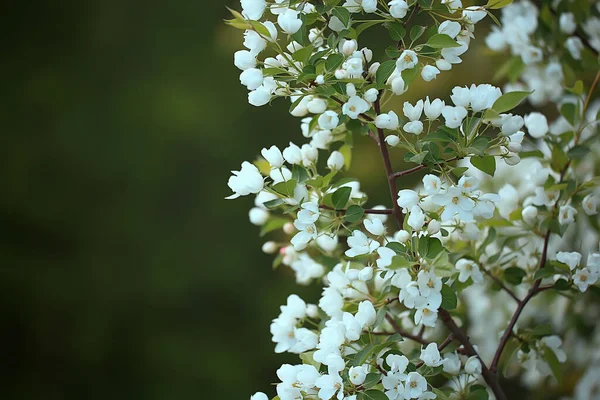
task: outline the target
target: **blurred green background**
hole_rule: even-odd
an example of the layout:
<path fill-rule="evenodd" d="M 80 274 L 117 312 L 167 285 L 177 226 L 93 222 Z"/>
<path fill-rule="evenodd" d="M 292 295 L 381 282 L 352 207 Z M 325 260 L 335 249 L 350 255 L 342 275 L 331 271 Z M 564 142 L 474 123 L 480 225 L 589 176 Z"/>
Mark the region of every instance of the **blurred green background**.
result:
<path fill-rule="evenodd" d="M 255 159 L 262 147 L 273 144 L 302 143 L 298 120 L 286 114 L 289 103 L 279 99 L 272 107 L 254 108 L 247 104 L 245 88 L 239 85 L 239 72 L 233 65 L 233 52 L 241 48 L 242 33 L 221 23 L 229 15 L 224 6 L 239 8 L 237 1 L 101 1 L 59 2 L 46 0 L 4 3 L 1 71 L 3 86 L 0 178 L 3 188 L 0 198 L 0 280 L 3 341 L 2 361 L 9 371 L 1 376 L 0 396 L 5 399 L 181 399 L 202 398 L 243 399 L 258 390 L 274 393 L 275 368 L 296 358 L 273 354 L 268 325 L 289 293 L 298 293 L 310 302 L 318 299 L 319 288 L 298 288 L 288 270 L 271 271 L 271 257 L 260 252 L 263 241 L 246 217 L 254 199 L 223 200 L 230 192 L 226 184 L 231 169 L 237 169 L 242 161 Z M 490 60 L 473 49 L 466 62 L 415 93 L 444 96 L 451 85 L 487 81 L 491 73 Z M 355 155 L 352 173 L 366 181 L 363 185 L 375 204 L 387 202 L 387 188 L 376 147 L 360 139 L 361 152 Z M 477 36 L 482 39 L 486 28 L 482 27 Z"/>

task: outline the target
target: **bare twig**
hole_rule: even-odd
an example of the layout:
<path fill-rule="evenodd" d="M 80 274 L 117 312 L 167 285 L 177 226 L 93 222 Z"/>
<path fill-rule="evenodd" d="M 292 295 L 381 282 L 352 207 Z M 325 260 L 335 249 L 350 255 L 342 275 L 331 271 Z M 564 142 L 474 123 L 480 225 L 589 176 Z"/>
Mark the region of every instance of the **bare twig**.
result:
<path fill-rule="evenodd" d="M 418 336 L 405 331 L 398 324 L 390 314 L 386 314 L 386 319 L 392 326 L 396 332 L 400 334 L 403 338 L 406 338 L 412 340 L 421 344 L 425 345 L 428 343 L 427 342 Z"/>
<path fill-rule="evenodd" d="M 513 291 L 508 288 L 499 278 L 495 276 L 482 265 L 480 265 L 481 270 L 485 273 L 508 294 L 519 304 L 521 300 L 515 295 Z"/>

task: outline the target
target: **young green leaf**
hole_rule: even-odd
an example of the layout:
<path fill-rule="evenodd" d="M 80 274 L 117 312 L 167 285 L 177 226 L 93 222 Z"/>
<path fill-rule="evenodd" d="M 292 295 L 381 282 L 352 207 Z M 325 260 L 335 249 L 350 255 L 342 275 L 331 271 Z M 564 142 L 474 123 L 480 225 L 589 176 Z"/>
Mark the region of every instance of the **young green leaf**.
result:
<path fill-rule="evenodd" d="M 494 102 L 492 109 L 498 113 L 504 113 L 509 111 L 516 107 L 528 96 L 534 92 L 517 91 L 513 91 L 503 95 Z"/>
<path fill-rule="evenodd" d="M 387 80 L 391 75 L 396 67 L 396 60 L 389 60 L 382 63 L 379 67 L 376 73 L 376 83 L 378 88 L 382 88 Z"/>
<path fill-rule="evenodd" d="M 350 197 L 350 196 L 352 189 L 349 187 L 342 187 L 332 194 L 332 202 L 333 206 L 336 210 L 345 208 L 346 205 Z"/>
<path fill-rule="evenodd" d="M 364 214 L 364 209 L 360 206 L 356 205 L 352 205 L 347 209 L 344 217 L 347 222 L 353 223 L 357 222 L 363 218 Z"/>
<path fill-rule="evenodd" d="M 493 177 L 496 169 L 496 161 L 494 156 L 486 155 L 482 157 L 476 156 L 478 157 L 471 157 L 470 161 L 473 166 L 485 173 Z"/>
<path fill-rule="evenodd" d="M 443 48 L 460 47 L 461 45 L 459 44 L 449 36 L 445 34 L 435 34 L 427 41 L 426 45 L 433 48 Z"/>

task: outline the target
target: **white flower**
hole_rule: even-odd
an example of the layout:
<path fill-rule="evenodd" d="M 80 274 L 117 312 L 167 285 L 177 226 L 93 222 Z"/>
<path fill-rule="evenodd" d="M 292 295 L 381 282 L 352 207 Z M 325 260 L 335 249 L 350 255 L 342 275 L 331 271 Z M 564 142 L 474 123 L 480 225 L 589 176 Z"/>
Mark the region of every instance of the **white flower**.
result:
<path fill-rule="evenodd" d="M 349 370 L 348 376 L 350 381 L 355 385 L 362 385 L 364 382 L 366 378 L 368 371 L 369 365 L 363 365 L 359 366 L 351 367 Z"/>
<path fill-rule="evenodd" d="M 581 292 L 585 292 L 589 286 L 594 284 L 598 280 L 598 276 L 591 274 L 589 270 L 585 268 L 579 270 L 574 274 L 573 278 L 573 282 L 578 288 Z"/>
<path fill-rule="evenodd" d="M 388 112 L 390 113 L 385 114 L 381 114 L 376 117 L 375 122 L 376 127 L 381 129 L 396 130 L 399 125 L 399 120 L 397 115 L 392 111 Z"/>
<path fill-rule="evenodd" d="M 300 220 L 295 220 L 294 225 L 299 231 L 290 241 L 296 251 L 300 251 L 305 249 L 309 242 L 317 238 L 317 230 L 315 224 L 313 223 L 306 224 L 299 221 Z"/>
<path fill-rule="evenodd" d="M 424 128 L 423 123 L 420 121 L 412 121 L 407 123 L 402 127 L 405 132 L 413 134 L 418 135 L 423 132 Z"/>
<path fill-rule="evenodd" d="M 338 236 L 336 235 L 323 234 L 319 236 L 318 236 L 316 240 L 316 244 L 324 251 L 328 253 L 332 252 L 337 248 L 338 244 Z"/>
<path fill-rule="evenodd" d="M 477 6 L 468 7 L 464 10 L 462 15 L 464 20 L 471 24 L 475 24 L 482 20 L 487 14 L 485 8 Z"/>
<path fill-rule="evenodd" d="M 600 253 L 593 253 L 588 256 L 587 265 L 587 269 L 594 275 L 599 277 L 600 279 Z"/>
<path fill-rule="evenodd" d="M 577 215 L 577 210 L 570 206 L 566 205 L 565 206 L 561 206 L 559 212 L 559 223 L 562 225 L 574 223 L 575 219 L 574 220 L 576 213 Z"/>
<path fill-rule="evenodd" d="M 464 119 L 468 113 L 464 107 L 460 106 L 455 107 L 447 106 L 442 107 L 442 114 L 445 120 L 445 125 L 450 128 L 457 128 L 461 126 Z"/>
<path fill-rule="evenodd" d="M 454 87 L 452 91 L 451 99 L 456 106 L 469 107 L 471 100 L 471 92 L 469 88 L 465 87 Z"/>
<path fill-rule="evenodd" d="M 336 171 L 341 170 L 344 165 L 344 158 L 343 154 L 338 151 L 333 151 L 329 157 L 327 161 L 327 167 L 332 170 Z"/>
<path fill-rule="evenodd" d="M 406 375 L 402 373 L 391 373 L 384 376 L 382 380 L 383 385 L 385 390 L 385 394 L 389 400 L 405 400 L 405 388 L 402 381 L 406 379 Z"/>
<path fill-rule="evenodd" d="M 367 13 L 372 13 L 376 11 L 377 9 L 377 0 L 362 0 L 361 3 L 362 9 Z"/>
<path fill-rule="evenodd" d="M 342 40 L 339 45 L 339 49 L 345 56 L 349 56 L 353 54 L 358 48 L 358 44 L 356 40 L 352 39 L 350 40 L 342 39 Z"/>
<path fill-rule="evenodd" d="M 263 79 L 264 79 L 262 70 L 254 68 L 250 68 L 243 71 L 240 75 L 240 80 L 241 84 L 245 86 L 250 90 L 254 90 L 260 87 L 263 83 Z"/>
<path fill-rule="evenodd" d="M 576 252 L 558 252 L 556 255 L 556 260 L 562 263 L 567 265 L 571 271 L 575 269 L 580 263 L 582 257 L 580 253 Z"/>
<path fill-rule="evenodd" d="M 432 199 L 432 201 L 439 206 L 444 206 L 444 210 L 441 215 L 441 218 L 443 222 L 447 221 L 454 217 L 457 212 L 461 220 L 465 222 L 469 222 L 473 220 L 473 211 L 475 207 L 475 202 L 470 197 L 466 196 L 460 188 L 456 187 L 449 187 L 446 193 L 435 195 Z"/>
<path fill-rule="evenodd" d="M 302 162 L 304 166 L 308 167 L 315 163 L 318 158 L 318 152 L 317 148 L 309 144 L 304 144 L 301 148 L 302 158 L 303 156 L 303 160 Z"/>
<path fill-rule="evenodd" d="M 424 103 L 424 112 L 428 120 L 435 120 L 442 114 L 442 110 L 445 105 L 444 101 L 438 99 L 434 99 L 431 103 L 428 96 Z"/>
<path fill-rule="evenodd" d="M 290 164 L 294 165 L 296 164 L 298 165 L 302 163 L 302 159 L 303 159 L 301 150 L 298 146 L 291 142 L 290 142 L 289 146 L 284 149 L 283 152 L 283 156 L 286 161 Z"/>
<path fill-rule="evenodd" d="M 265 49 L 267 45 L 267 41 L 259 34 L 255 31 L 251 30 L 246 30 L 244 33 L 244 40 L 243 45 L 253 54 L 257 55 Z M 275 35 L 277 32 L 275 29 Z"/>
<path fill-rule="evenodd" d="M 395 251 L 387 247 L 380 247 L 377 249 L 377 253 L 381 257 L 376 260 L 377 267 L 380 269 L 384 269 L 389 266 L 390 266 L 392 262 L 392 258 L 396 255 Z"/>
<path fill-rule="evenodd" d="M 410 372 L 407 379 L 405 383 L 405 398 L 409 399 L 418 398 L 427 390 L 427 381 L 423 376 L 416 372 Z"/>
<path fill-rule="evenodd" d="M 255 394 L 251 396 L 250 400 L 269 400 L 269 399 L 266 394 L 265 394 L 262 392 L 256 392 Z"/>
<path fill-rule="evenodd" d="M 555 335 L 551 335 L 549 336 L 543 337 L 540 341 L 543 345 L 552 350 L 555 354 L 557 359 L 560 363 L 564 363 L 567 359 L 567 356 L 564 350 L 561 349 L 562 341 L 559 336 Z"/>
<path fill-rule="evenodd" d="M 467 361 L 465 364 L 464 369 L 466 373 L 474 375 L 480 375 L 482 371 L 482 368 L 481 363 L 478 357 L 476 356 L 471 356 Z"/>
<path fill-rule="evenodd" d="M 270 164 L 272 169 L 282 167 L 284 160 L 283 156 L 280 150 L 276 146 L 272 146 L 268 149 L 264 148 L 261 150 L 261 154 Z"/>
<path fill-rule="evenodd" d="M 394 147 L 398 145 L 400 143 L 400 139 L 398 136 L 394 135 L 390 135 L 385 138 L 385 142 L 390 146 Z"/>
<path fill-rule="evenodd" d="M 262 86 L 248 94 L 248 98 L 249 104 L 253 105 L 258 107 L 266 105 L 271 99 L 272 94 L 268 89 Z"/>
<path fill-rule="evenodd" d="M 512 135 L 518 132 L 524 125 L 524 120 L 521 116 L 509 114 L 501 115 L 501 130 L 504 136 L 508 136 Z"/>
<path fill-rule="evenodd" d="M 281 28 L 283 32 L 292 35 L 299 31 L 302 25 L 302 20 L 298 18 L 299 12 L 295 10 L 291 9 L 287 9 L 284 13 L 278 15 L 277 22 Z"/>
<path fill-rule="evenodd" d="M 267 241 L 269 242 L 265 242 L 261 248 L 262 251 L 266 254 L 273 254 L 278 251 L 278 246 L 275 242 L 271 241 Z"/>
<path fill-rule="evenodd" d="M 533 223 L 537 217 L 538 213 L 538 211 L 536 207 L 532 205 L 528 205 L 530 206 L 527 206 L 523 209 L 521 214 L 524 221 L 529 223 Z"/>
<path fill-rule="evenodd" d="M 437 60 L 436 61 L 436 67 L 441 71 L 447 71 L 452 69 L 452 64 L 446 60 L 444 59 L 439 59 Z"/>
<path fill-rule="evenodd" d="M 379 94 L 379 92 L 377 89 L 373 88 L 372 88 L 368 90 L 367 90 L 363 96 L 363 98 L 367 101 L 372 103 L 376 101 Z"/>
<path fill-rule="evenodd" d="M 582 207 L 584 211 L 587 215 L 593 215 L 597 214 L 598 200 L 598 198 L 595 194 L 591 193 L 587 195 L 586 195 L 582 201 Z"/>
<path fill-rule="evenodd" d="M 337 392 L 337 399 L 341 400 L 344 398 L 343 387 L 343 381 L 339 374 L 326 374 L 316 379 L 315 386 L 320 388 L 318 395 L 320 399 L 327 400 L 331 399 Z"/>
<path fill-rule="evenodd" d="M 404 18 L 406 15 L 409 7 L 408 6 L 407 2 L 404 0 L 393 0 L 389 2 L 390 13 L 392 17 L 397 18 Z"/>
<path fill-rule="evenodd" d="M 425 215 L 422 210 L 418 205 L 416 205 L 411 208 L 409 217 L 407 221 L 408 225 L 414 229 L 415 230 L 419 230 L 423 227 L 425 220 Z"/>
<path fill-rule="evenodd" d="M 441 292 L 442 286 L 442 282 L 441 278 L 437 277 L 432 269 L 428 271 L 422 270 L 418 273 L 417 282 L 419 289 L 421 295 L 428 298 L 433 294 L 436 298 L 435 294 Z"/>
<path fill-rule="evenodd" d="M 373 220 L 366 218 L 363 222 L 365 227 L 368 232 L 376 236 L 381 236 L 385 234 L 385 227 L 380 219 L 373 219 Z"/>
<path fill-rule="evenodd" d="M 436 343 L 430 343 L 425 349 L 421 349 L 420 359 L 428 366 L 432 367 L 436 367 L 442 365 L 443 361 L 439 352 L 438 347 Z"/>
<path fill-rule="evenodd" d="M 411 121 L 415 121 L 419 120 L 422 114 L 424 105 L 423 100 L 419 100 L 414 106 L 412 105 L 408 102 L 404 102 L 403 107 L 403 112 L 406 117 Z"/>
<path fill-rule="evenodd" d="M 569 35 L 572 35 L 575 31 L 577 27 L 575 19 L 574 14 L 569 12 L 570 13 L 561 13 L 559 18 L 559 22 L 561 31 Z"/>
<path fill-rule="evenodd" d="M 363 62 L 362 58 L 349 58 L 342 66 L 342 68 L 347 71 L 347 73 L 353 77 L 359 77 L 362 75 L 363 71 Z"/>
<path fill-rule="evenodd" d="M 380 243 L 367 237 L 363 232 L 359 230 L 354 230 L 352 235 L 348 237 L 347 241 L 349 248 L 344 254 L 348 257 L 355 257 L 360 255 L 369 254 L 376 250 L 380 247 Z"/>
<path fill-rule="evenodd" d="M 261 226 L 265 224 L 268 220 L 269 216 L 269 212 L 264 210 L 264 209 L 256 207 L 253 207 L 249 212 L 249 219 L 252 224 L 257 226 Z"/>
<path fill-rule="evenodd" d="M 306 105 L 307 111 L 313 114 L 320 114 L 324 113 L 327 109 L 327 104 L 325 100 L 320 98 L 317 98 L 313 97 L 308 101 Z M 308 98 L 308 95 L 307 97 L 304 98 Z"/>
<path fill-rule="evenodd" d="M 404 81 L 401 76 L 398 76 L 391 80 L 391 84 L 392 92 L 396 95 L 400 95 L 406 92 L 407 88 Z"/>
<path fill-rule="evenodd" d="M 314 223 L 319 219 L 320 213 L 319 206 L 317 202 L 313 201 L 314 202 L 306 202 L 301 205 L 301 210 L 297 213 L 297 218 L 301 223 L 308 224 Z"/>
<path fill-rule="evenodd" d="M 347 116 L 352 119 L 357 119 L 359 115 L 365 113 L 370 109 L 370 105 L 363 99 L 357 96 L 351 96 L 348 102 L 343 105 L 342 110 L 343 114 Z"/>
<path fill-rule="evenodd" d="M 462 28 L 459 22 L 453 21 L 445 20 L 447 21 L 442 22 L 438 28 L 438 33 L 441 34 L 445 34 L 449 36 L 453 39 L 455 39 L 462 29 Z"/>
<path fill-rule="evenodd" d="M 339 118 L 337 114 L 333 111 L 332 110 L 328 110 L 319 116 L 318 121 L 318 123 L 321 129 L 327 130 L 331 130 L 337 127 L 337 126 L 339 122 Z"/>
<path fill-rule="evenodd" d="M 436 176 L 431 174 L 427 174 L 422 179 L 426 195 L 434 195 L 440 193 L 440 192 L 442 188 L 442 183 L 439 177 Z"/>
<path fill-rule="evenodd" d="M 565 46 L 569 51 L 574 60 L 580 60 L 581 58 L 581 52 L 584 48 L 584 45 L 582 41 L 579 37 L 573 36 L 568 38 L 565 42 Z"/>
<path fill-rule="evenodd" d="M 370 301 L 366 300 L 360 303 L 358 309 L 357 313 L 355 314 L 355 318 L 363 328 L 373 326 L 376 320 L 376 311 L 373 305 Z"/>
<path fill-rule="evenodd" d="M 397 66 L 398 71 L 401 71 L 414 68 L 418 63 L 418 59 L 417 55 L 414 51 L 410 50 L 404 50 L 398 59 L 396 63 L 396 68 Z"/>
<path fill-rule="evenodd" d="M 437 68 L 431 65 L 427 65 L 422 69 L 421 74 L 422 78 L 427 82 L 429 82 L 435 79 L 440 72 L 441 71 Z"/>
<path fill-rule="evenodd" d="M 538 112 L 534 112 L 525 116 L 524 121 L 528 131 L 531 136 L 537 139 L 542 137 L 547 134 L 549 129 L 548 124 L 546 117 L 542 114 Z"/>
<path fill-rule="evenodd" d="M 456 352 L 446 354 L 443 363 L 443 371 L 451 375 L 458 375 L 460 371 L 461 367 L 461 362 Z"/>
<path fill-rule="evenodd" d="M 419 204 L 420 199 L 418 193 L 413 190 L 407 189 L 403 189 L 398 192 L 397 204 L 406 211 L 414 206 Z"/>
<path fill-rule="evenodd" d="M 494 103 L 502 94 L 501 90 L 498 88 L 488 84 L 481 84 L 479 85 L 472 85 L 469 90 L 470 92 L 470 100 L 472 109 L 476 112 L 491 108 Z"/>
<path fill-rule="evenodd" d="M 390 368 L 390 372 L 393 373 L 403 374 L 406 370 L 408 366 L 409 362 L 408 358 L 406 356 L 395 354 L 389 354 L 385 360 Z"/>
<path fill-rule="evenodd" d="M 264 181 L 257 167 L 246 161 L 242 163 L 240 171 L 232 171 L 233 176 L 230 177 L 228 181 L 228 185 L 235 194 L 225 198 L 228 199 L 234 199 L 238 197 L 247 195 L 252 193 L 255 194 L 259 193 L 264 188 Z"/>
<path fill-rule="evenodd" d="M 466 259 L 459 259 L 456 264 L 456 268 L 460 273 L 458 278 L 460 282 L 465 283 L 470 277 L 474 283 L 481 283 L 483 280 L 483 276 L 478 266 L 474 261 Z"/>
<path fill-rule="evenodd" d="M 256 56 L 249 51 L 245 50 L 240 50 L 234 53 L 234 65 L 242 71 L 256 67 L 257 63 Z"/>
<path fill-rule="evenodd" d="M 253 20 L 259 20 L 262 16 L 266 8 L 266 0 L 241 0 L 241 5 L 243 10 L 242 15 L 247 18 Z"/>
<path fill-rule="evenodd" d="M 521 52 L 521 58 L 524 64 L 527 65 L 533 64 L 539 62 L 543 59 L 543 54 L 542 49 L 534 46 L 526 46 Z"/>

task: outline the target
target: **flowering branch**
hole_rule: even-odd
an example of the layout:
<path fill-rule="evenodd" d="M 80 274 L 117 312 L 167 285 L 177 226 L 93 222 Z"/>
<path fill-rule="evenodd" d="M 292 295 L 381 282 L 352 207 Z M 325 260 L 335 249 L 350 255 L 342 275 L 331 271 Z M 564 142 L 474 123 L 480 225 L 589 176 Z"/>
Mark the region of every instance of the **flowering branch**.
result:
<path fill-rule="evenodd" d="M 423 345 L 426 345 L 427 343 L 423 338 L 417 335 L 414 335 L 402 329 L 390 314 L 386 314 L 385 319 L 390 323 L 394 329 L 396 333 L 400 334 L 403 338 L 407 338 Z"/>
<path fill-rule="evenodd" d="M 381 215 L 389 215 L 393 214 L 393 210 L 389 209 L 364 209 L 364 213 L 366 214 Z M 318 206 L 322 209 L 331 210 L 329 211 L 334 211 L 337 213 L 345 213 L 348 211 L 345 209 L 336 209 L 322 204 Z"/>

